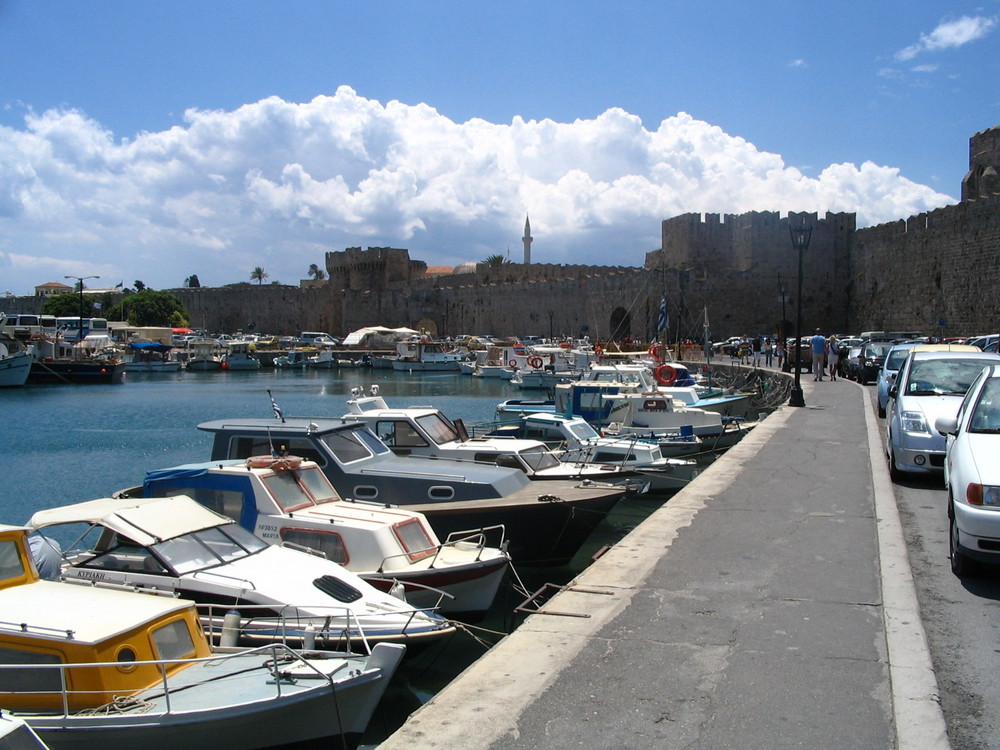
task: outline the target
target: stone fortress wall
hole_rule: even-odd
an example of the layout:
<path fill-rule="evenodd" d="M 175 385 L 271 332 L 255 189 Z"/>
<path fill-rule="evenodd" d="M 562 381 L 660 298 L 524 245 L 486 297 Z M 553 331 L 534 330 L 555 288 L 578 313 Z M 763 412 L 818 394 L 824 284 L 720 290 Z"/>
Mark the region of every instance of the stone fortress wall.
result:
<path fill-rule="evenodd" d="M 790 244 L 788 223 L 804 221 L 813 228 L 809 249 L 803 256 L 802 331 L 853 332 L 870 329 L 911 330 L 946 335 L 1000 331 L 994 289 L 1000 288 L 1000 129 L 999 125 L 971 136 L 969 171 L 962 183 L 962 202 L 903 220 L 857 230 L 853 213 L 803 213 L 751 212 L 738 215 L 686 214 L 662 221 L 661 248 L 647 253 L 643 267 L 623 267 L 511 263 L 498 266 L 468 264 L 452 274 L 428 275 L 426 265 L 401 248 L 352 248 L 326 254 L 327 283 L 304 282 L 301 286 L 242 284 L 218 288 L 172 289 L 190 312 L 192 325 L 222 331 L 253 330 L 282 334 L 315 329 L 341 335 L 366 325 L 408 326 L 440 335 L 480 334 L 587 335 L 596 342 L 626 336 L 646 340 L 654 335 L 660 297 L 668 299 L 671 337 L 700 337 L 706 312 L 713 340 L 740 334 L 775 333 L 794 331 L 799 257 Z M 41 297 L 0 300 L 0 309 L 10 312 L 40 312 Z"/>

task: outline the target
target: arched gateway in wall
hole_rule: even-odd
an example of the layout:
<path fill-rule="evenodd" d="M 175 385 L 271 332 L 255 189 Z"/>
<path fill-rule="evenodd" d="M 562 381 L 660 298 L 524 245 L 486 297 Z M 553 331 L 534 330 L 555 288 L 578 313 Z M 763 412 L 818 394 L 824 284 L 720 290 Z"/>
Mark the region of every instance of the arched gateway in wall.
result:
<path fill-rule="evenodd" d="M 628 311 L 621 307 L 617 307 L 611 312 L 610 321 L 610 340 L 620 341 L 626 337 L 631 337 L 631 317 Z"/>

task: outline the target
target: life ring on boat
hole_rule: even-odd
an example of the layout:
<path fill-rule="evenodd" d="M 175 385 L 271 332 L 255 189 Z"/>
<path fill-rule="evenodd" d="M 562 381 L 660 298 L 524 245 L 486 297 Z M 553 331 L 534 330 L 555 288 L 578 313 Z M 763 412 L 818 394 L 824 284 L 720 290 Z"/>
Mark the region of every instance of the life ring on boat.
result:
<path fill-rule="evenodd" d="M 668 364 L 661 364 L 654 370 L 654 377 L 659 384 L 666 386 L 672 385 L 677 380 L 677 372 L 675 368 Z"/>
<path fill-rule="evenodd" d="M 568 349 L 572 348 L 572 347 L 571 343 L 567 342 L 560 342 L 559 347 L 563 349 Z"/>
<path fill-rule="evenodd" d="M 604 349 L 599 346 L 595 348 L 595 354 L 598 359 L 602 358 L 604 355 Z"/>
<path fill-rule="evenodd" d="M 508 361 L 508 366 L 513 369 L 515 369 L 519 366 L 517 360 L 512 358 L 512 359 Z"/>
<path fill-rule="evenodd" d="M 527 359 L 527 364 L 533 368 L 538 369 L 543 366 L 543 361 L 541 357 L 537 355 L 532 356 Z"/>
<path fill-rule="evenodd" d="M 264 455 L 249 457 L 246 461 L 247 468 L 271 468 L 275 470 L 290 469 L 295 469 L 299 467 L 302 462 L 302 458 L 297 456 L 287 456 L 277 457 Z"/>
<path fill-rule="evenodd" d="M 648 349 L 648 354 L 654 361 L 661 362 L 664 357 L 664 350 L 663 345 L 659 344 L 651 344 Z"/>

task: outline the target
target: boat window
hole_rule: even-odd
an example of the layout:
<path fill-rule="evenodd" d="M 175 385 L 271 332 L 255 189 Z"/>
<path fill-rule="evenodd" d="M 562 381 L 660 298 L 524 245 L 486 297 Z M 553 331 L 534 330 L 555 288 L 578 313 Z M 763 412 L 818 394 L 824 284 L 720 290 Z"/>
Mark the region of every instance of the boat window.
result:
<path fill-rule="evenodd" d="M 375 433 L 379 439 L 389 447 L 424 447 L 428 445 L 427 441 L 407 422 L 403 421 L 388 420 L 375 422 Z"/>
<path fill-rule="evenodd" d="M 666 411 L 666 401 L 661 399 L 646 399 L 643 403 L 643 409 L 647 411 Z"/>
<path fill-rule="evenodd" d="M 19 546 L 16 541 L 9 540 L 0 542 L 0 580 L 4 580 L 23 577 L 25 573 L 24 565 L 19 550 Z"/>
<path fill-rule="evenodd" d="M 388 448 L 373 434 L 366 429 L 364 430 L 358 430 L 354 431 L 357 439 L 361 441 L 365 445 L 376 455 L 384 454 L 390 452 Z"/>
<path fill-rule="evenodd" d="M 588 440 L 600 437 L 599 433 L 587 422 L 580 421 L 568 424 L 567 427 L 573 436 L 581 440 Z"/>
<path fill-rule="evenodd" d="M 415 518 L 394 525 L 393 530 L 411 560 L 415 561 L 435 553 L 435 547 L 426 529 L 419 519 Z"/>
<path fill-rule="evenodd" d="M 182 619 L 177 619 L 153 630 L 152 636 L 159 659 L 181 659 L 190 657 L 195 654 L 194 643 L 186 621 Z"/>
<path fill-rule="evenodd" d="M 364 433 L 366 430 L 351 430 L 334 432 L 323 435 L 321 439 L 341 464 L 347 464 L 355 461 L 369 458 L 371 454 L 362 441 L 362 435 L 357 433 Z"/>
<path fill-rule="evenodd" d="M 236 524 L 230 524 L 222 527 L 218 527 L 218 530 L 249 553 L 254 554 L 269 547 L 268 543 L 259 538 L 251 532 Z"/>
<path fill-rule="evenodd" d="M 245 557 L 267 546 L 261 541 L 261 546 L 252 550 L 246 549 L 223 532 L 221 528 L 216 527 L 184 535 L 155 544 L 151 547 L 163 561 L 179 575 L 193 572 Z"/>
<path fill-rule="evenodd" d="M 55 668 L 40 669 L 36 668 L 26 669 L 6 669 L 0 666 L 0 693 L 20 693 L 54 691 L 61 691 L 60 670 Z M 0 645 L 0 665 L 29 665 L 35 667 L 46 665 L 61 664 L 60 655 L 33 651 L 28 651 Z"/>
<path fill-rule="evenodd" d="M 349 561 L 349 555 L 344 543 L 343 539 L 339 533 L 318 530 L 283 527 L 279 532 L 282 541 L 317 551 L 330 560 L 345 566 Z"/>
<path fill-rule="evenodd" d="M 297 482 L 293 472 L 282 472 L 277 473 L 262 477 L 262 481 L 269 493 L 284 512 L 313 504 L 311 499 Z"/>
<path fill-rule="evenodd" d="M 519 455 L 534 471 L 538 471 L 559 466 L 559 460 L 549 451 L 542 446 L 538 446 L 520 451 Z"/>
<path fill-rule="evenodd" d="M 434 413 L 422 416 L 415 419 L 419 425 L 438 445 L 447 442 L 453 442 L 459 440 L 459 434 L 455 427 L 439 414 Z"/>
<path fill-rule="evenodd" d="M 620 463 L 634 461 L 634 456 L 630 451 L 627 455 L 625 454 L 598 450 L 591 460 L 594 463 Z"/>
<path fill-rule="evenodd" d="M 318 468 L 301 469 L 298 473 L 298 478 L 306 490 L 317 503 L 329 502 L 341 500 L 337 492 L 328 479 Z"/>

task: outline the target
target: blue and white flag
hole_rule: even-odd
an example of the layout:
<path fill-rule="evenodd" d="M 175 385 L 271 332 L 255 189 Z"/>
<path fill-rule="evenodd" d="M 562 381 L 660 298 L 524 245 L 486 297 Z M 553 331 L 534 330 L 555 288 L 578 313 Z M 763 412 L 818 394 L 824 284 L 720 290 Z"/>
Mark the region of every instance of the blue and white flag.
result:
<path fill-rule="evenodd" d="M 278 419 L 284 422 L 283 413 L 281 409 L 277 404 L 272 395 L 270 390 L 268 388 L 267 392 L 269 396 L 274 413 L 276 419 Z"/>
<path fill-rule="evenodd" d="M 657 324 L 657 333 L 660 334 L 667 330 L 669 323 L 669 318 L 667 306 L 667 302 L 664 295 L 661 299 Z"/>

